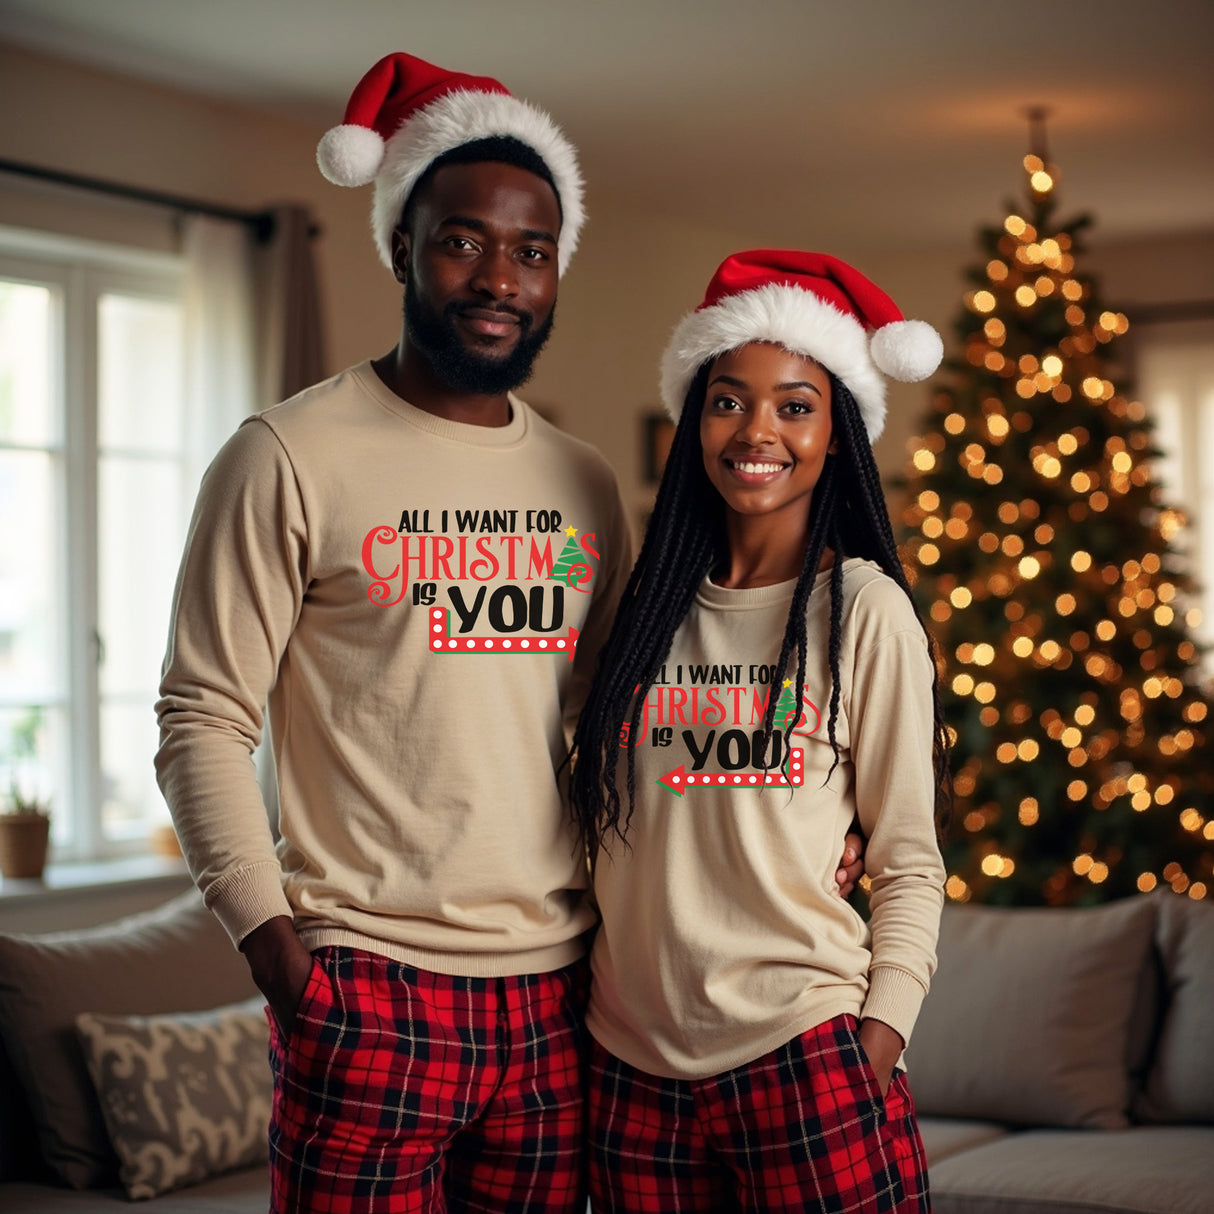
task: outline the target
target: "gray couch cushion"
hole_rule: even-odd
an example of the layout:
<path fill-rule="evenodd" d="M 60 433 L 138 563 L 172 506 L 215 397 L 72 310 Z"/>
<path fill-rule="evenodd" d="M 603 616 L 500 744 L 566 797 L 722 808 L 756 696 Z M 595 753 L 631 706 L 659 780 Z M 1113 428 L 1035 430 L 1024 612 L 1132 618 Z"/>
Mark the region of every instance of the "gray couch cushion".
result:
<path fill-rule="evenodd" d="M 97 928 L 38 936 L 0 936 L 0 1035 L 29 1101 L 43 1156 L 68 1186 L 83 1188 L 117 1181 L 117 1166 L 76 1033 L 75 1018 L 82 1012 L 111 1014 L 198 1011 L 256 995 L 244 961 L 196 892 L 190 892 L 157 909 Z"/>
<path fill-rule="evenodd" d="M 942 916 L 938 968 L 907 1051 L 907 1063 L 919 1115 L 995 1120 L 1019 1125 L 1108 1128 L 1124 1128 L 1130 1096 L 1126 1064 L 1129 1023 L 1155 923 L 1155 900 L 1138 896 L 1095 909 L 1008 909 L 947 905 Z"/>
<path fill-rule="evenodd" d="M 162 1195 L 149 1203 L 134 1208 L 122 1190 L 114 1189 L 82 1191 L 29 1184 L 0 1184 L 0 1209 L 6 1214 L 129 1214 L 130 1210 L 158 1214 L 264 1214 L 269 1207 L 270 1189 L 268 1166 L 262 1166 L 231 1173 L 189 1188 Z"/>
<path fill-rule="evenodd" d="M 1214 1127 L 1138 1127 L 1117 1133 L 1093 1133 L 1089 1131 L 1026 1131 L 947 1157 L 929 1168 L 933 1214 L 1107 1214 L 1210 1214 L 1214 1182 Z"/>
<path fill-rule="evenodd" d="M 1003 1137 L 1012 1132 L 1008 1127 L 995 1123 L 983 1121 L 918 1117 L 917 1122 L 929 1165 L 933 1165 L 948 1156 Z"/>
<path fill-rule="evenodd" d="M 1131 1091 L 1136 1092 L 1145 1082 L 1147 1071 L 1152 1061 L 1161 1024 L 1165 993 L 1165 976 L 1157 944 L 1149 952 L 1139 979 L 1128 1031 L 1126 1065 L 1130 1080 Z M 1156 928 L 1156 943 L 1159 936 Z"/>
<path fill-rule="evenodd" d="M 1163 1022 L 1153 1063 L 1133 1109 L 1139 1120 L 1158 1122 L 1214 1122 L 1214 902 L 1193 900 L 1167 891 L 1154 898 L 1159 910 L 1157 940 L 1164 971 L 1166 992 Z"/>

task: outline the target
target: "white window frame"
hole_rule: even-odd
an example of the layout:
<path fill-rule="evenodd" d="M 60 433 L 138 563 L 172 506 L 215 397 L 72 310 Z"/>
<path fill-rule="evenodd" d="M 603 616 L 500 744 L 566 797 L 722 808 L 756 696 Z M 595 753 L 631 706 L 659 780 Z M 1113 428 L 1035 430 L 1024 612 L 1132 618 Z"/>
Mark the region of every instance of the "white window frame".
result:
<path fill-rule="evenodd" d="M 98 302 L 110 290 L 146 298 L 181 301 L 185 265 L 182 257 L 8 227 L 0 225 L 0 277 L 55 287 L 62 293 L 52 321 L 52 341 L 63 354 L 55 363 L 53 386 L 62 417 L 56 491 L 65 507 L 59 539 L 67 556 L 56 591 L 68 605 L 64 623 L 67 634 L 59 636 L 68 704 L 68 743 L 63 772 L 69 804 L 57 797 L 52 814 L 68 813 L 71 842 L 53 847 L 52 861 L 94 860 L 147 851 L 147 840 L 104 840 L 101 823 L 100 684 L 98 656 L 101 643 L 98 573 Z M 189 450 L 181 453 L 184 471 L 194 470 Z M 186 492 L 193 491 L 193 479 L 182 477 Z M 178 503 L 187 518 L 190 502 Z"/>
<path fill-rule="evenodd" d="M 1205 318 L 1142 322 L 1133 330 L 1137 394 L 1155 422 L 1153 438 L 1161 453 L 1154 470 L 1162 488 L 1164 504 L 1181 510 L 1188 521 L 1175 542 L 1197 587 L 1189 602 L 1201 610 L 1201 624 L 1191 631 L 1196 640 L 1208 646 L 1202 660 L 1207 677 L 1214 677 L 1214 310 Z"/>

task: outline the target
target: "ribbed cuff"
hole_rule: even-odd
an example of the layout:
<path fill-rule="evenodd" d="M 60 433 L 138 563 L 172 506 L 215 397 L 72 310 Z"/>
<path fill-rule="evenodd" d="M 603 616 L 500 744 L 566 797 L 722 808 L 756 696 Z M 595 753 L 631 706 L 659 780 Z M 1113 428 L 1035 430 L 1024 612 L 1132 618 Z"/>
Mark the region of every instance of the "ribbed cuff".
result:
<path fill-rule="evenodd" d="M 908 1043 L 926 991 L 921 982 L 907 971 L 891 966 L 876 966 L 871 970 L 869 991 L 861 1012 L 861 1017 L 879 1020 L 893 1028 L 902 1037 L 904 1045 Z"/>
<path fill-rule="evenodd" d="M 238 949 L 243 939 L 258 926 L 277 916 L 294 917 L 294 912 L 283 891 L 280 866 L 276 862 L 254 864 L 225 874 L 213 882 L 203 891 L 206 904 L 216 915 Z"/>

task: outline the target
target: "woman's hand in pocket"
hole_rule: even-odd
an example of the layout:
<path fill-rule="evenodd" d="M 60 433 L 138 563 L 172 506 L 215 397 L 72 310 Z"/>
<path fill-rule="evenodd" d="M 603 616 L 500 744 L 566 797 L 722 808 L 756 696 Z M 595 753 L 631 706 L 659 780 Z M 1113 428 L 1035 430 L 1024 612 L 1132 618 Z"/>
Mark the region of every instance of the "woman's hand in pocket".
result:
<path fill-rule="evenodd" d="M 245 954 L 254 981 L 265 998 L 284 1038 L 293 1033 L 297 1013 L 311 974 L 313 959 L 311 954 L 297 937 L 291 918 L 280 916 L 263 923 L 241 941 L 240 949 Z"/>
<path fill-rule="evenodd" d="M 862 1021 L 859 1032 L 860 1042 L 877 1079 L 883 1100 L 891 1083 L 893 1071 L 904 1047 L 902 1039 L 894 1029 L 879 1020 L 867 1018 Z"/>

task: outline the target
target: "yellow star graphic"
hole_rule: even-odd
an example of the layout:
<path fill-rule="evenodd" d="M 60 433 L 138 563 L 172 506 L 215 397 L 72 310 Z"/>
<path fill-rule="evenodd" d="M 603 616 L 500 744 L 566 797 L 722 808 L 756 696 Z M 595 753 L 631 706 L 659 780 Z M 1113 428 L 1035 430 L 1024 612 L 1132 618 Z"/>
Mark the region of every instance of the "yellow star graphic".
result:
<path fill-rule="evenodd" d="M 783 687 L 788 688 L 792 686 L 792 681 L 790 678 L 786 678 L 783 682 Z"/>
<path fill-rule="evenodd" d="M 565 534 L 571 538 L 577 535 L 577 528 L 570 526 L 565 529 Z"/>

